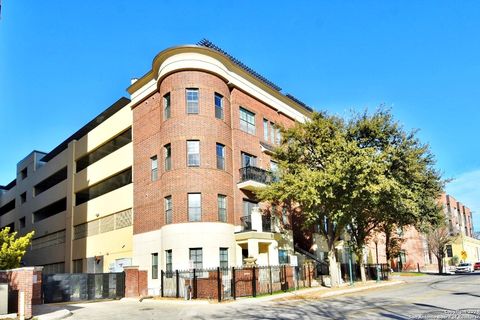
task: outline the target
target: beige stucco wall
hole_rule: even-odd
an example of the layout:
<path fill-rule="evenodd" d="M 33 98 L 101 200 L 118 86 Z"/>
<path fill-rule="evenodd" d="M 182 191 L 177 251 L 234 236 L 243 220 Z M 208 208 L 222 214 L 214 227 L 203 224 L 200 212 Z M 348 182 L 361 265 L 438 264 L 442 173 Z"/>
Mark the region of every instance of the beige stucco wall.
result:
<path fill-rule="evenodd" d="M 19 230 L 20 235 L 35 230 L 35 238 L 63 230 L 66 232 L 66 243 L 34 250 L 29 250 L 24 259 L 27 264 L 41 265 L 61 262 L 65 262 L 66 271 L 70 271 L 69 259 L 77 259 L 103 255 L 104 259 L 104 271 L 108 272 L 109 264 L 119 258 L 132 258 L 132 226 L 70 242 L 72 238 L 73 226 L 133 207 L 133 188 L 131 184 L 118 189 L 75 207 L 75 192 L 83 189 L 107 178 L 131 166 L 133 162 L 132 142 L 110 154 L 78 173 L 74 170 L 75 166 L 75 160 L 96 148 L 130 127 L 132 123 L 132 112 L 128 104 L 77 141 L 70 142 L 67 148 L 47 162 L 39 161 L 46 153 L 33 152 L 17 164 L 17 185 L 11 189 L 0 193 L 0 207 L 16 197 L 16 208 L 0 217 L 0 227 L 14 222 L 17 230 L 19 229 L 19 218 L 26 216 L 26 227 Z M 62 198 L 67 198 L 67 210 L 36 223 L 32 224 L 32 212 L 42 208 Z M 33 198 L 33 191 L 34 186 L 68 165 L 68 178 Z M 18 174 L 24 167 L 28 167 L 28 177 L 22 180 Z M 27 201 L 21 205 L 20 195 L 27 191 Z"/>

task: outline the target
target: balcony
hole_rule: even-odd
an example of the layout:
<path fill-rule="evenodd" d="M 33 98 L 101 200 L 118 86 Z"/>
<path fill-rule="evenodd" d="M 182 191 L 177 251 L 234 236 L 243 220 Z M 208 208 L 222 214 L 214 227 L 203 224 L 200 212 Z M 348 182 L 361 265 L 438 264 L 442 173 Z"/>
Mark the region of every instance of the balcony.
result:
<path fill-rule="evenodd" d="M 239 169 L 240 175 L 240 182 L 236 185 L 241 189 L 252 191 L 257 188 L 263 187 L 267 184 L 272 182 L 276 180 L 272 173 L 266 170 L 257 167 L 250 166 L 244 167 Z"/>
<path fill-rule="evenodd" d="M 249 216 L 244 216 L 240 218 L 242 227 L 241 232 L 255 231 L 258 232 L 275 232 L 274 227 L 275 224 L 274 217 L 267 216 L 261 215 L 261 222 L 260 219 L 252 219 L 252 215 L 247 215 Z"/>

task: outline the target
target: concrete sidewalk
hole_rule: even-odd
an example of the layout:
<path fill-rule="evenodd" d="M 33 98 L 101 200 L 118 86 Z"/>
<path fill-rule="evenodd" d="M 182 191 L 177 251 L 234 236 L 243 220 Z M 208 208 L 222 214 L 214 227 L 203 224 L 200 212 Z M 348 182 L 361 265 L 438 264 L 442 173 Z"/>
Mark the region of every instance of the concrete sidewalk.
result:
<path fill-rule="evenodd" d="M 72 315 L 72 311 L 68 310 L 66 305 L 62 304 L 44 304 L 40 305 L 33 305 L 33 315 L 34 319 L 39 320 L 54 320 L 63 319 Z"/>
<path fill-rule="evenodd" d="M 252 298 L 243 298 L 236 300 L 240 303 L 245 303 L 269 301 L 295 300 L 298 299 L 316 299 L 329 297 L 342 295 L 352 293 L 373 289 L 396 285 L 407 283 L 401 280 L 395 280 L 393 281 L 382 281 L 378 283 L 374 281 L 368 281 L 365 283 L 356 283 L 352 287 L 347 284 L 342 285 L 338 288 L 321 287 L 307 288 L 278 294 L 268 295 Z"/>
<path fill-rule="evenodd" d="M 396 280 L 392 281 L 383 281 L 379 283 L 372 281 L 365 283 L 356 283 L 354 287 L 344 285 L 338 288 L 317 287 L 300 289 L 284 293 L 269 295 L 265 295 L 258 297 L 246 297 L 219 303 L 215 300 L 188 300 L 161 298 L 136 299 L 126 298 L 120 300 L 119 303 L 130 303 L 135 302 L 139 303 L 138 307 L 143 304 L 153 305 L 154 304 L 169 306 L 206 305 L 214 305 L 257 304 L 269 301 L 280 301 L 299 300 L 318 299 L 336 296 L 389 286 L 397 285 L 405 283 L 405 281 Z M 34 317 L 38 320 L 55 320 L 67 318 L 75 312 L 75 309 L 83 308 L 87 305 L 100 303 L 109 301 L 87 302 L 83 301 L 78 303 L 65 303 L 53 304 L 35 305 L 33 309 Z"/>

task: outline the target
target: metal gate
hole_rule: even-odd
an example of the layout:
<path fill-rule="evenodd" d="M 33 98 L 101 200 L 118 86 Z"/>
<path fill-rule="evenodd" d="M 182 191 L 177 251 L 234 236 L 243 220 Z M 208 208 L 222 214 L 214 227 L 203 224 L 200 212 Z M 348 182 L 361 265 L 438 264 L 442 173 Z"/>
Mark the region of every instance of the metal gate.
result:
<path fill-rule="evenodd" d="M 111 273 L 89 274 L 85 273 L 77 274 L 62 273 L 56 274 L 45 274 L 42 278 L 42 293 L 44 303 L 64 302 L 103 299 L 118 299 L 124 297 L 125 293 L 125 275 L 122 271 L 121 273 Z"/>

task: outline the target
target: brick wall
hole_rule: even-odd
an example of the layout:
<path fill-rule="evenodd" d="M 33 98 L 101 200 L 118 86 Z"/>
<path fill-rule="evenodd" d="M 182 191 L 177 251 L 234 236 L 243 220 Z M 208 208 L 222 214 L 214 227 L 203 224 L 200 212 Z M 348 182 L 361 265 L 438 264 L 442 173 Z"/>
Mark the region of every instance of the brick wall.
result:
<path fill-rule="evenodd" d="M 165 196 L 172 196 L 173 206 L 173 223 L 188 222 L 187 205 L 187 192 L 198 192 L 202 194 L 202 221 L 218 221 L 217 206 L 217 194 L 227 195 L 228 222 L 232 223 L 233 195 L 232 164 L 229 89 L 222 79 L 207 73 L 196 71 L 183 71 L 167 76 L 160 85 L 159 91 L 133 109 L 134 179 L 134 203 L 135 211 L 134 234 L 158 229 L 165 224 L 164 201 Z M 186 146 L 187 140 L 200 140 L 200 167 L 187 167 L 187 155 Z M 191 115 L 186 114 L 185 90 L 189 88 L 199 88 L 199 114 Z M 216 91 L 224 97 L 224 108 L 225 120 L 215 119 L 214 97 Z M 216 143 L 224 144 L 226 151 L 225 170 L 216 169 Z M 150 158 L 156 155 L 159 160 L 159 180 L 150 181 Z M 171 96 L 171 119 L 163 120 L 163 96 L 169 92 Z M 167 172 L 164 168 L 164 152 L 163 147 L 170 143 L 172 152 L 172 168 Z"/>
<path fill-rule="evenodd" d="M 198 192 L 202 194 L 202 221 L 218 221 L 217 206 L 217 194 L 227 195 L 227 222 L 238 225 L 243 212 L 243 198 L 254 198 L 253 194 L 239 189 L 235 186 L 240 181 L 241 151 L 257 156 L 257 166 L 268 170 L 270 166 L 270 156 L 261 151 L 260 142 L 265 141 L 263 137 L 263 118 L 273 123 L 291 126 L 294 121 L 253 97 L 236 88 L 230 89 L 222 78 L 209 73 L 198 71 L 180 71 L 167 76 L 161 81 L 158 91 L 133 108 L 134 186 L 134 234 L 155 230 L 165 224 L 164 201 L 165 196 L 172 196 L 173 206 L 173 223 L 188 222 L 187 205 L 187 192 Z M 200 166 L 196 168 L 187 166 L 186 140 L 200 140 Z M 240 106 L 255 113 L 255 121 L 256 131 L 254 135 L 240 131 Z M 185 92 L 187 88 L 199 88 L 199 113 L 194 115 L 186 113 Z M 216 165 L 216 156 L 215 149 L 216 143 L 224 144 L 226 152 L 225 170 L 217 170 Z M 224 120 L 215 119 L 214 93 L 220 93 L 224 99 Z M 170 143 L 172 152 L 172 170 L 164 171 L 164 152 L 163 147 Z M 150 159 L 153 155 L 159 158 L 158 181 L 151 181 L 151 172 Z M 170 92 L 171 114 L 170 119 L 163 119 L 163 96 Z"/>
<path fill-rule="evenodd" d="M 24 267 L 26 268 L 21 268 L 3 271 L 0 271 L 0 283 L 9 283 L 9 292 L 11 292 L 13 296 L 17 295 L 19 300 L 15 303 L 14 301 L 11 302 L 13 307 L 19 310 L 18 306 L 20 305 L 20 292 L 24 292 L 25 296 L 25 318 L 32 318 L 32 305 L 41 304 L 42 302 L 41 294 L 42 276 L 42 267 Z"/>
<path fill-rule="evenodd" d="M 143 270 L 139 270 L 137 266 L 132 266 L 128 267 L 124 267 L 125 277 L 125 297 L 130 298 L 143 297 L 148 295 L 147 275 L 147 271 Z"/>

